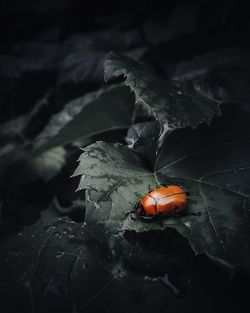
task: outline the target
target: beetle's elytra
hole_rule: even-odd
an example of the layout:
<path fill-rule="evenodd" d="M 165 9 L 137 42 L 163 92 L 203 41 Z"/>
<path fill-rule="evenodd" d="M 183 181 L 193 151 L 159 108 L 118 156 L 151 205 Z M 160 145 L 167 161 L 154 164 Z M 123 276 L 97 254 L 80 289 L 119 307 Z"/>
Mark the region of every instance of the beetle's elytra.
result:
<path fill-rule="evenodd" d="M 152 218 L 160 215 L 169 216 L 176 215 L 182 212 L 186 207 L 187 202 L 188 198 L 187 194 L 183 188 L 175 185 L 171 185 L 167 186 L 163 186 L 155 189 L 149 192 L 140 200 L 139 200 L 135 209 L 137 216 L 144 218 Z"/>

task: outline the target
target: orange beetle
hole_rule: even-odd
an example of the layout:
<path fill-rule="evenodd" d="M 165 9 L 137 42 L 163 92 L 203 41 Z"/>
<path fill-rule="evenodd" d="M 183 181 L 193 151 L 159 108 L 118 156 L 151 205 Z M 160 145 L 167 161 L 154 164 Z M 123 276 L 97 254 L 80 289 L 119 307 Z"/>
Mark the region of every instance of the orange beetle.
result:
<path fill-rule="evenodd" d="M 185 209 L 188 199 L 188 195 L 183 188 L 175 185 L 171 185 L 167 186 L 163 186 L 155 189 L 147 193 L 143 198 L 139 200 L 136 206 L 135 211 L 137 216 L 143 218 L 147 219 L 151 219 L 159 215 L 164 216 L 169 216 L 176 215 L 180 213 Z"/>

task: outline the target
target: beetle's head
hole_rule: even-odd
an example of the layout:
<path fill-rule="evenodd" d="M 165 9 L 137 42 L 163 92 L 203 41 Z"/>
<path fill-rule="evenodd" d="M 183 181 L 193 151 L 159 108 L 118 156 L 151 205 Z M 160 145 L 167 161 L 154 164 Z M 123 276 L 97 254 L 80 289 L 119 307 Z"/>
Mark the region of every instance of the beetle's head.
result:
<path fill-rule="evenodd" d="M 143 216 L 145 215 L 145 211 L 143 206 L 139 200 L 135 208 L 135 212 L 137 216 Z"/>

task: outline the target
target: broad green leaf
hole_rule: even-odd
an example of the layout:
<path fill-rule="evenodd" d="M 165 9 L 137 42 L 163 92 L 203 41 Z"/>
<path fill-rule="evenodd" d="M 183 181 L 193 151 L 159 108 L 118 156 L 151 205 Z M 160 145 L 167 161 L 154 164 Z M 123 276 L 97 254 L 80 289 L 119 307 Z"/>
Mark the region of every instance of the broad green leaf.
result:
<path fill-rule="evenodd" d="M 100 94 L 99 92 L 78 98 L 68 103 L 63 111 L 53 116 L 44 131 L 39 134 L 35 140 L 34 145 L 35 149 L 44 151 L 51 148 L 71 143 L 80 139 L 87 138 L 106 131 L 127 128 L 130 126 L 134 100 L 133 96 L 126 87 L 118 86 L 112 87 Z"/>
<path fill-rule="evenodd" d="M 188 126 L 195 127 L 203 122 L 210 124 L 214 115 L 220 115 L 219 101 L 210 98 L 195 90 L 191 93 L 187 94 L 172 81 L 164 81 L 149 69 L 143 65 L 125 56 L 109 53 L 104 60 L 105 78 L 106 81 L 121 75 L 125 76 L 125 84 L 129 86 L 135 93 L 136 100 L 139 104 L 143 104 L 147 110 L 149 115 L 153 116 L 160 123 L 162 130 L 172 130 L 178 128 L 183 128 Z"/>
<path fill-rule="evenodd" d="M 26 130 L 36 117 L 40 114 L 43 109 L 48 103 L 48 99 L 52 92 L 52 88 L 51 90 L 47 91 L 43 98 L 40 99 L 29 112 L 24 115 L 23 115 L 1 125 L 0 128 L 0 140 L 1 142 L 10 141 L 25 141 L 26 139 Z"/>
<path fill-rule="evenodd" d="M 167 138 L 159 155 L 153 172 L 145 168 L 138 157 L 126 147 L 120 144 L 110 144 L 103 142 L 98 142 L 83 149 L 79 165 L 74 175 L 82 175 L 78 189 L 87 189 L 88 200 L 86 218 L 86 223 L 94 225 L 102 224 L 109 234 L 121 235 L 125 231 L 145 232 L 150 230 L 175 228 L 179 233 L 187 238 L 196 253 L 205 253 L 225 264 L 237 266 L 248 260 L 250 253 L 250 223 L 250 202 L 249 175 L 250 165 L 249 132 L 246 132 L 250 124 L 250 117 L 244 113 L 226 108 L 222 118 L 218 118 L 213 122 L 211 127 L 202 125 L 195 129 L 189 128 L 172 132 Z M 128 212 L 134 208 L 138 200 L 160 183 L 181 185 L 190 195 L 187 209 L 184 215 L 147 222 L 140 219 L 133 220 Z"/>
<path fill-rule="evenodd" d="M 149 161 L 152 166 L 154 165 L 156 157 L 156 153 L 158 144 L 158 140 L 160 132 L 160 124 L 156 121 L 148 121 L 150 122 L 145 122 L 132 125 L 128 130 L 125 140 L 128 144 L 128 148 L 131 149 L 139 154 Z"/>
<path fill-rule="evenodd" d="M 39 115 L 43 109 L 47 104 L 47 100 L 51 93 L 51 90 L 46 93 L 46 94 L 41 100 L 36 103 L 32 109 L 28 113 L 3 124 L 0 127 L 0 142 L 1 146 L 0 151 L 0 179 L 9 167 L 19 159 L 27 158 L 27 146 L 29 146 L 30 142 L 26 135 L 26 131 L 29 126 Z M 26 177 L 26 175 L 23 176 Z"/>
<path fill-rule="evenodd" d="M 242 109 L 249 111 L 250 90 L 249 85 L 250 80 L 249 71 L 250 66 L 249 59 L 249 51 L 234 48 L 228 49 L 216 50 L 204 55 L 195 58 L 187 62 L 181 63 L 177 68 L 174 74 L 174 81 L 179 84 L 180 87 L 188 93 L 193 90 L 196 90 L 210 97 L 221 100 L 225 103 L 235 103 L 241 106 Z"/>
<path fill-rule="evenodd" d="M 118 312 L 122 305 L 124 313 L 129 311 L 136 312 L 143 307 L 143 312 L 150 313 L 154 309 L 162 312 L 173 297 L 169 288 L 165 286 L 160 278 L 153 279 L 145 277 L 126 268 L 123 263 L 112 256 L 112 252 L 103 239 L 101 244 L 89 237 L 85 229 L 85 224 L 76 223 L 66 218 L 42 218 L 34 225 L 26 227 L 16 234 L 7 236 L 0 248 L 1 300 L 0 307 L 8 312 L 17 313 L 21 309 L 28 313 L 41 312 L 53 313 L 56 309 L 63 313 L 72 312 L 78 313 L 97 312 L 103 307 L 111 307 L 110 313 Z M 15 302 L 9 295 L 16 291 Z M 157 293 L 152 293 L 152 289 L 157 289 Z M 134 297 L 138 297 L 140 301 L 134 301 Z"/>

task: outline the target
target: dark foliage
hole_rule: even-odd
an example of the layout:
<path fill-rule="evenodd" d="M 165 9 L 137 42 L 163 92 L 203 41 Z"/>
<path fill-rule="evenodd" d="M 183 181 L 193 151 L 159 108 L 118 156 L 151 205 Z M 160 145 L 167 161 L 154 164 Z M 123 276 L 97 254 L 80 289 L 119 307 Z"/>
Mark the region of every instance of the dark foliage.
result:
<path fill-rule="evenodd" d="M 0 313 L 111 312 L 132 313 L 245 312 L 249 312 L 250 256 L 250 204 L 249 173 L 250 165 L 249 136 L 250 132 L 249 13 L 247 3 L 243 1 L 165 1 L 164 5 L 155 1 L 96 1 L 62 0 L 27 1 L 11 0 L 0 3 L 0 233 Z M 130 212 L 142 196 L 160 184 L 178 184 L 190 193 L 185 215 L 162 218 L 151 221 L 136 220 Z"/>

